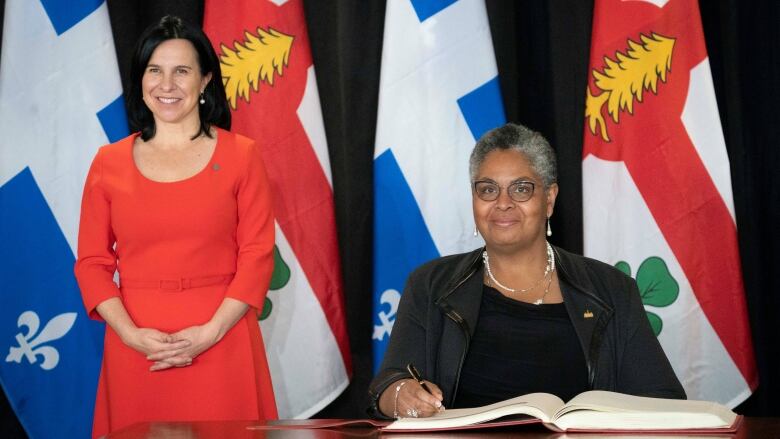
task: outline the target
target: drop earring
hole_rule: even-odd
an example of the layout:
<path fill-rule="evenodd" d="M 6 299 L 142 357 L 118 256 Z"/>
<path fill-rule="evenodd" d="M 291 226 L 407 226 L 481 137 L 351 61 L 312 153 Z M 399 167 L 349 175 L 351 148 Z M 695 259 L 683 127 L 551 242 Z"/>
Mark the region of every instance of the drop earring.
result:
<path fill-rule="evenodd" d="M 547 217 L 547 223 L 546 232 L 546 236 L 549 237 L 553 234 L 552 233 L 550 225 L 550 219 L 551 218 Z"/>
<path fill-rule="evenodd" d="M 474 237 L 478 237 L 479 236 L 479 232 L 475 224 L 473 235 Z"/>
<path fill-rule="evenodd" d="M 200 94 L 199 104 L 200 103 L 202 105 L 206 103 L 205 97 L 202 91 Z"/>

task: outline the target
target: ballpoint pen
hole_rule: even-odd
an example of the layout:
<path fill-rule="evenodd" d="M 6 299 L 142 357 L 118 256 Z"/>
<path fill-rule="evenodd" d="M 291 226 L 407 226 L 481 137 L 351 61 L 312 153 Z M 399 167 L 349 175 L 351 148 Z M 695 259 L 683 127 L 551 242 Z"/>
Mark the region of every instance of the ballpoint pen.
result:
<path fill-rule="evenodd" d="M 407 363 L 407 371 L 411 374 L 412 378 L 416 380 L 421 386 L 424 390 L 430 394 L 432 394 L 431 389 L 426 385 L 421 376 L 419 372 L 416 368 L 412 363 Z"/>

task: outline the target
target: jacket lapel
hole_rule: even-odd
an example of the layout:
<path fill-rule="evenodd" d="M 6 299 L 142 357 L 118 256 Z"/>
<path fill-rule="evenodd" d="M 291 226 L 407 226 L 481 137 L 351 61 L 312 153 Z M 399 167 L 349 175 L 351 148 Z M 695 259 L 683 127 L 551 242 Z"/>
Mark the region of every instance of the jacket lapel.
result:
<path fill-rule="evenodd" d="M 445 397 L 445 405 L 452 406 L 457 390 L 458 379 L 474 331 L 480 308 L 482 295 L 482 280 L 481 255 L 482 249 L 478 249 L 467 256 L 455 271 L 457 274 L 436 300 L 436 304 L 444 316 L 440 340 L 447 340 L 447 343 L 439 343 L 436 368 L 440 385 Z"/>
<path fill-rule="evenodd" d="M 613 316 L 613 308 L 594 293 L 595 288 L 590 281 L 584 265 L 571 257 L 569 253 L 554 246 L 558 268 L 557 267 L 564 303 L 584 353 L 588 370 L 589 384 L 592 389 L 595 382 L 598 361 L 603 337 L 606 326 Z"/>

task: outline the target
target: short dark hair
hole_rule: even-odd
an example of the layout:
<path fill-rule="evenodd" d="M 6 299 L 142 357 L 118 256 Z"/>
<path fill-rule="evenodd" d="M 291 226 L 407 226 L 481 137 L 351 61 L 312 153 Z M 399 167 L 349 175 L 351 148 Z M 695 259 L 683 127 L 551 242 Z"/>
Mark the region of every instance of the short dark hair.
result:
<path fill-rule="evenodd" d="M 129 81 L 126 97 L 129 123 L 133 131 L 140 131 L 142 139 L 148 140 L 155 135 L 156 127 L 152 113 L 143 101 L 141 80 L 154 50 L 163 42 L 172 39 L 184 39 L 190 42 L 196 50 L 198 62 L 202 76 L 211 73 L 211 78 L 204 91 L 205 103 L 198 106 L 200 121 L 200 130 L 194 135 L 193 139 L 201 134 L 210 135 L 210 129 L 212 125 L 229 130 L 231 125 L 231 115 L 223 84 L 219 60 L 208 38 L 199 27 L 194 26 L 175 16 L 168 15 L 144 31 L 136 45 L 131 61 Z"/>

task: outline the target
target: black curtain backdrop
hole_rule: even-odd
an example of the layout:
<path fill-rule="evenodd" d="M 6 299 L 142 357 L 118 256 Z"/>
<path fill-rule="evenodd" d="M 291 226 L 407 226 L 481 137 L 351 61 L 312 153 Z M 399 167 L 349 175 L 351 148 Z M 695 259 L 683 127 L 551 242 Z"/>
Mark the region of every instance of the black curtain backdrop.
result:
<path fill-rule="evenodd" d="M 771 396 L 780 394 L 780 352 L 775 324 L 780 314 L 780 283 L 772 270 L 777 269 L 780 249 L 780 183 L 776 169 L 780 162 L 780 121 L 778 114 L 780 67 L 780 1 L 705 0 L 700 3 L 706 41 L 730 162 L 744 278 L 760 383 L 758 389 L 737 411 L 751 416 L 780 416 L 780 404 Z M 372 168 L 385 4 L 378 0 L 366 1 L 304 0 L 331 161 L 349 333 L 354 365 L 354 378 L 345 393 L 316 417 L 363 417 L 366 387 L 371 377 Z M 558 152 L 561 190 L 552 223 L 552 242 L 579 253 L 582 249 L 581 148 L 593 1 L 535 0 L 487 0 L 487 5 L 507 118 L 545 133 Z M 131 50 L 140 31 L 166 14 L 175 14 L 194 23 L 202 24 L 204 0 L 107 0 L 122 77 L 126 78 Z M 6 401 L 1 401 L 0 417 L 3 436 L 24 436 Z"/>

